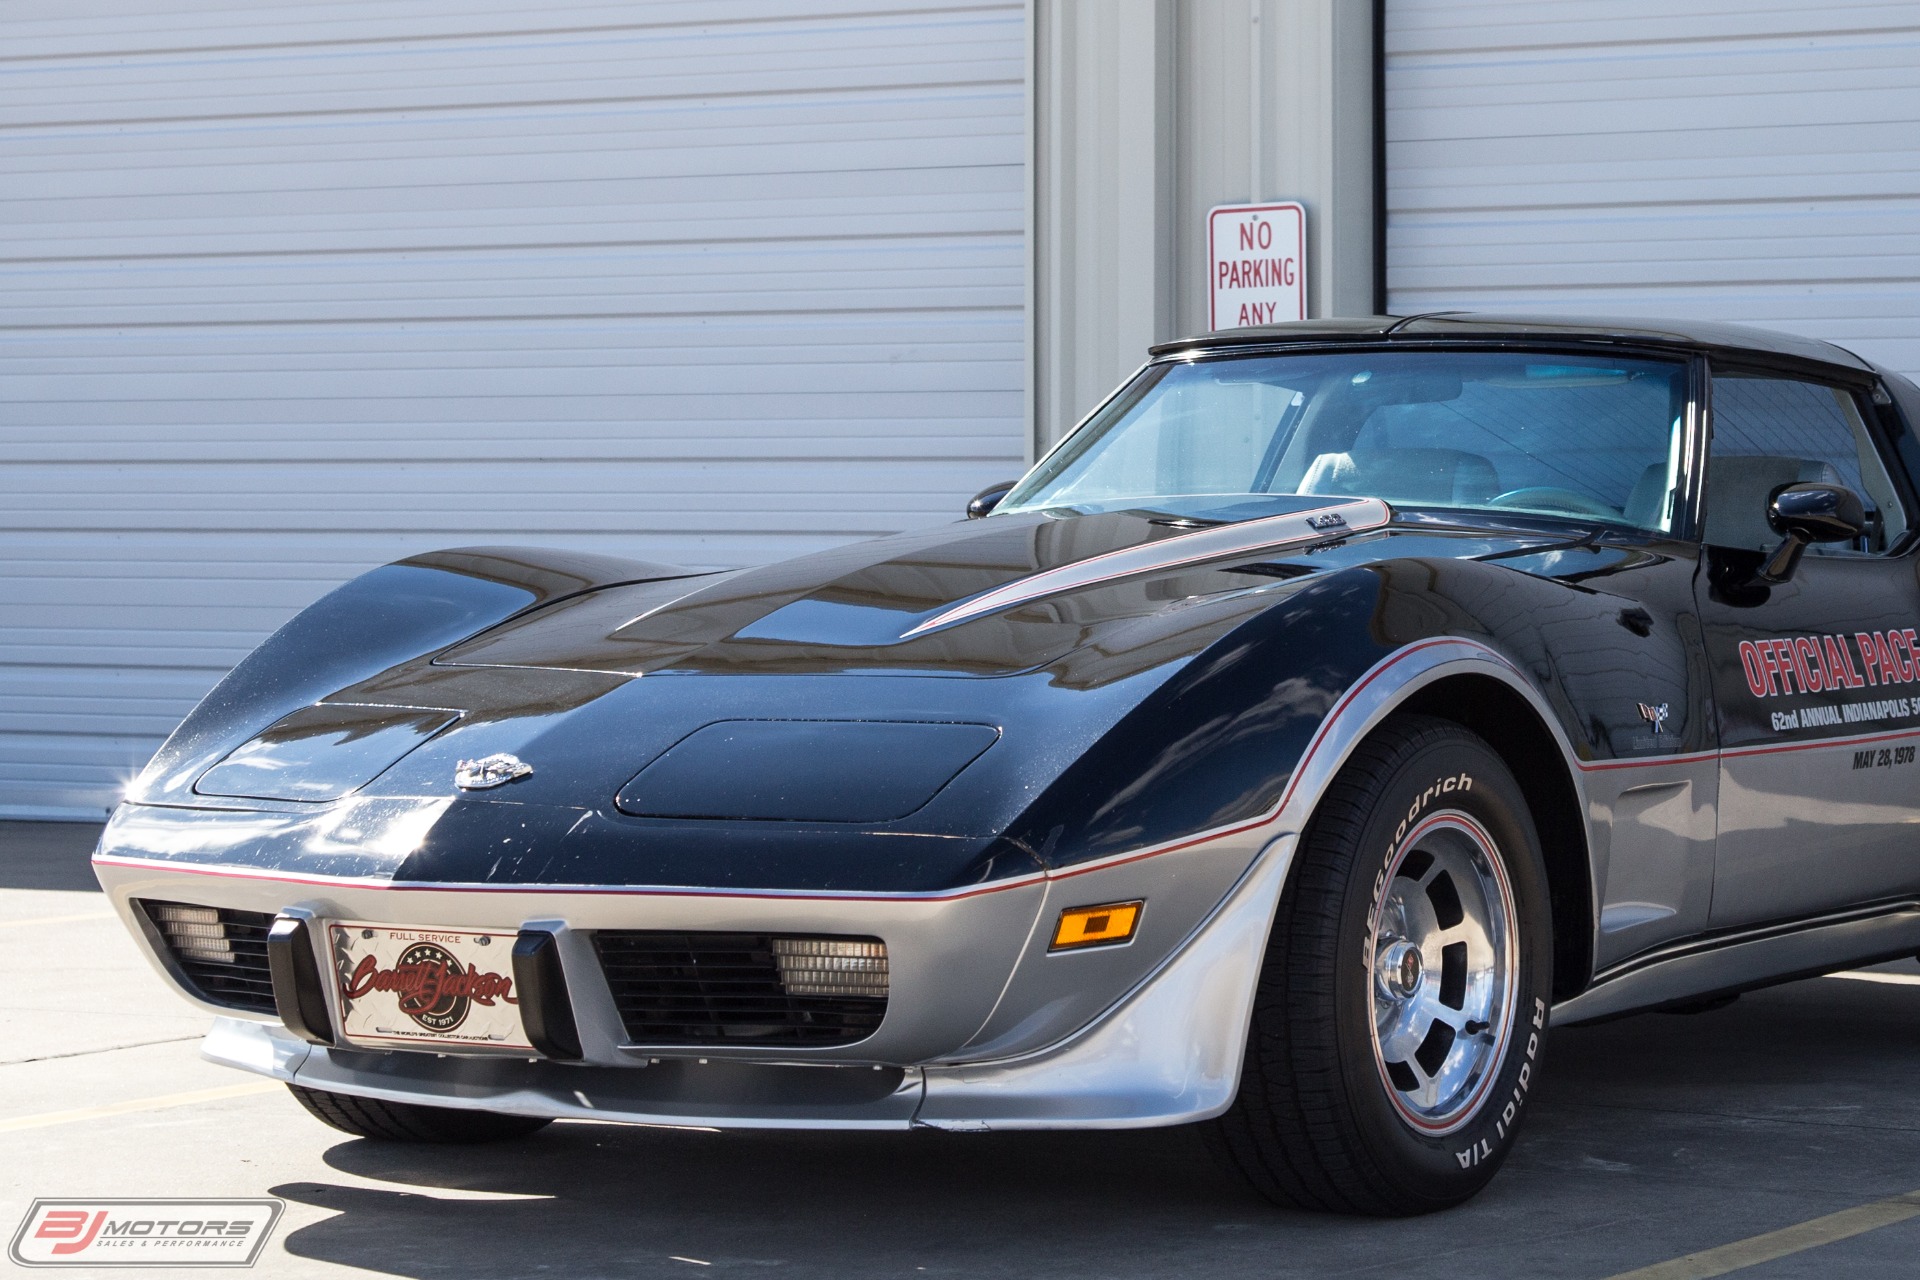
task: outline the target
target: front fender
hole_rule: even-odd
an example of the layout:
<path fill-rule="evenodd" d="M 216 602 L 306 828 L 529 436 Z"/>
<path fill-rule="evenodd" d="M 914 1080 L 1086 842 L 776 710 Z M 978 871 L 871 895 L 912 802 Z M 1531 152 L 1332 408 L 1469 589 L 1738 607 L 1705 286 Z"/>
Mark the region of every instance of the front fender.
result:
<path fill-rule="evenodd" d="M 1324 762 L 1330 742 L 1348 738 L 1361 689 L 1409 697 L 1427 663 L 1407 663 L 1406 651 L 1466 653 L 1482 670 L 1520 691 L 1558 744 L 1568 772 L 1616 755 L 1627 741 L 1618 724 L 1638 724 L 1635 698 L 1686 704 L 1686 644 L 1673 627 L 1640 639 L 1618 620 L 1631 599 L 1478 561 L 1410 559 L 1374 563 L 1333 573 L 1280 597 L 1271 607 L 1235 625 L 1146 697 L 1041 794 L 1008 833 L 1058 871 L 1271 816 L 1303 787 L 1302 768 Z"/>
<path fill-rule="evenodd" d="M 1042 922 L 1050 921 L 1063 906 L 1139 898 L 1149 901 L 1145 918 L 1168 924 L 1166 907 L 1187 908 L 1194 893 L 1236 867 L 1250 867 L 1240 891 L 1193 916 L 1172 912 L 1187 936 L 1173 948 L 1136 945 L 1074 957 L 1079 975 L 1066 975 L 1041 930 L 1022 958 L 995 1015 L 959 1057 L 969 1061 L 995 1061 L 1038 1052 L 1050 1054 L 1093 1024 L 1103 1025 L 1174 967 L 1204 936 L 1236 955 L 1263 954 L 1269 925 L 1291 870 L 1290 853 L 1328 785 L 1355 749 L 1382 721 L 1435 684 L 1464 677 L 1490 678 L 1512 690 L 1547 727 L 1562 758 L 1573 759 L 1573 745 L 1557 726 L 1540 692 L 1500 653 L 1482 642 L 1462 637 L 1433 637 L 1398 648 L 1376 663 L 1337 697 L 1265 807 L 1250 815 L 1117 854 L 1050 869 Z M 1233 1057 L 1244 1042 L 1245 1024 L 1230 1020 L 1210 1024 L 1191 1044 L 1193 1053 L 1211 1062 Z M 1236 988 L 1217 992 L 1213 1008 L 1239 1007 L 1251 999 L 1258 963 L 1233 970 Z M 1265 854 L 1249 865 L 1247 850 L 1290 851 L 1284 866 L 1269 876 L 1260 870 L 1272 859 Z M 1191 1033 L 1190 1018 L 1160 1028 L 1167 1035 Z M 1140 1009 L 1177 1008 L 1181 1001 L 1141 1004 Z M 1578 772 L 1570 770 L 1572 785 L 1582 787 Z M 1260 900 L 1244 902 L 1249 891 Z"/>

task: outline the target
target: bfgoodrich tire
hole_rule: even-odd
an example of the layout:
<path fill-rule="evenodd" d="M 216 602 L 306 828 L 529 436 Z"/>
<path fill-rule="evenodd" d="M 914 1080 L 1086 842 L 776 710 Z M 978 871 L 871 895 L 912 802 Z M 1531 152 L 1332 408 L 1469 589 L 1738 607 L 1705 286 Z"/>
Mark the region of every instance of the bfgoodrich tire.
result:
<path fill-rule="evenodd" d="M 395 1102 L 335 1093 L 288 1085 L 291 1092 L 308 1112 L 333 1128 L 357 1137 L 387 1141 L 444 1144 L 471 1144 L 522 1138 L 550 1124 L 547 1118 Z"/>
<path fill-rule="evenodd" d="M 1357 750 L 1330 787 L 1304 834 L 1276 916 L 1256 996 L 1239 1097 L 1214 1128 L 1215 1146 L 1262 1194 L 1289 1206 L 1372 1215 L 1411 1215 L 1458 1205 L 1485 1187 L 1507 1155 L 1541 1069 L 1551 984 L 1552 939 L 1545 873 L 1534 822 L 1511 772 L 1486 742 L 1449 721 L 1404 715 L 1390 720 Z"/>

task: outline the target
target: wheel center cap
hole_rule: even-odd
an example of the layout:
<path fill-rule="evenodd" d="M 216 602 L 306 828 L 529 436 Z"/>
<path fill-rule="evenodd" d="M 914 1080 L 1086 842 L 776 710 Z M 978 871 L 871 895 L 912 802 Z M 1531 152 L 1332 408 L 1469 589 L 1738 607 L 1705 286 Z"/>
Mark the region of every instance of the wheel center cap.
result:
<path fill-rule="evenodd" d="M 1376 964 L 1378 979 L 1383 990 L 1392 997 L 1402 999 L 1412 996 L 1420 985 L 1423 975 L 1423 962 L 1419 949 L 1407 941 L 1401 940 L 1392 943 L 1380 952 Z"/>

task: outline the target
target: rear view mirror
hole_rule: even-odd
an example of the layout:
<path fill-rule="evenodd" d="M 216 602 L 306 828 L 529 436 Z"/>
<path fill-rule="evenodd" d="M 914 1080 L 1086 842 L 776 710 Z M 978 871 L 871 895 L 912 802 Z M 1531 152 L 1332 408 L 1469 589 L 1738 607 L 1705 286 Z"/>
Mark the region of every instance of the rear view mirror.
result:
<path fill-rule="evenodd" d="M 1863 504 L 1858 495 L 1846 487 L 1814 482 L 1793 483 L 1775 490 L 1769 501 L 1767 517 L 1769 526 L 1784 539 L 1767 560 L 1757 575 L 1766 582 L 1781 583 L 1791 578 L 1808 544 L 1855 541 L 1865 535 L 1868 526 Z"/>
<path fill-rule="evenodd" d="M 1385 374 L 1363 372 L 1352 379 L 1353 391 L 1368 404 L 1374 406 L 1438 403 L 1457 399 L 1463 393 L 1463 381 L 1458 375 L 1439 372 L 1413 372 L 1395 371 Z"/>

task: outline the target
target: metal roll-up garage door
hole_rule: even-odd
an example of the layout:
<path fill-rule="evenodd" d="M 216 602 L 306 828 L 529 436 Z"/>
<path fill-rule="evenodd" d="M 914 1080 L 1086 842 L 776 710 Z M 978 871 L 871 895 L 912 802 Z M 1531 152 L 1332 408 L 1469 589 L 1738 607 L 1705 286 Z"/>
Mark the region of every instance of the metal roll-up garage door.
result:
<path fill-rule="evenodd" d="M 1447 308 L 1553 310 L 1731 320 L 1828 338 L 1905 372 L 1920 370 L 1920 9 L 1910 3 L 1805 4 L 1798 0 L 1602 0 L 1573 4 L 1478 0 L 1387 0 L 1388 272 L 1390 310 L 1403 313 Z"/>
<path fill-rule="evenodd" d="M 0 816 L 99 816 L 163 736 L 226 668 L 301 606 L 360 570 L 436 545 L 550 543 L 705 566 L 750 563 L 957 516 L 967 494 L 1023 466 L 1024 10 L 1020 4 L 839 0 L 805 6 L 758 0 L 539 5 L 359 0 L 268 7 L 225 0 L 21 0 L 0 17 Z"/>

